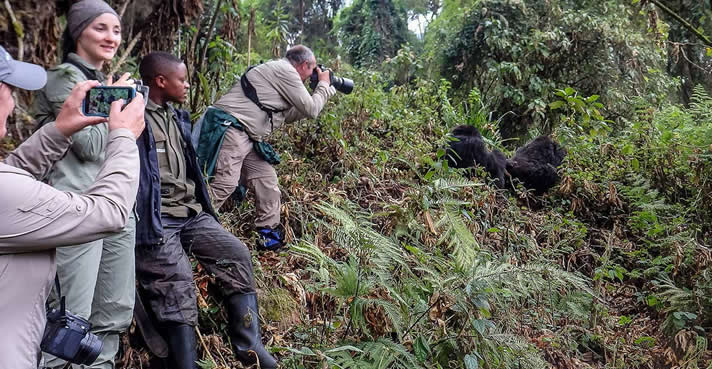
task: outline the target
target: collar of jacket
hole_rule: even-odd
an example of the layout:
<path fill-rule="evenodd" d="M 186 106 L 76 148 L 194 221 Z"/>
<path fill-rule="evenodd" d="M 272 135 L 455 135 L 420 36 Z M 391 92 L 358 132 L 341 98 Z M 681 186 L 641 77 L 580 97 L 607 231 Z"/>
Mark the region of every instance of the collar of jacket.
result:
<path fill-rule="evenodd" d="M 75 64 L 79 64 L 82 67 L 88 70 L 92 73 L 95 74 L 100 81 L 104 80 L 105 78 L 104 74 L 94 66 L 86 61 L 82 57 L 75 53 L 70 53 L 67 55 L 67 59 Z"/>
<path fill-rule="evenodd" d="M 160 209 L 161 200 L 160 193 L 160 174 L 158 168 L 158 162 L 151 126 L 147 124 L 145 130 L 137 141 L 139 151 L 141 167 L 141 173 L 136 205 L 138 220 L 136 231 L 136 246 L 155 245 L 163 242 L 163 228 Z M 178 124 L 182 136 L 186 143 L 184 150 L 188 174 L 195 183 L 196 197 L 203 207 L 203 211 L 211 215 L 217 219 L 217 215 L 212 207 L 207 189 L 195 155 L 195 151 L 190 140 L 191 123 L 189 112 L 168 105 L 168 109 Z"/>
<path fill-rule="evenodd" d="M 146 106 L 146 110 L 153 111 L 157 111 L 161 110 L 166 111 L 174 111 L 178 110 L 174 108 L 171 103 L 166 103 L 162 105 L 157 104 L 154 102 L 149 98 L 147 103 Z"/>

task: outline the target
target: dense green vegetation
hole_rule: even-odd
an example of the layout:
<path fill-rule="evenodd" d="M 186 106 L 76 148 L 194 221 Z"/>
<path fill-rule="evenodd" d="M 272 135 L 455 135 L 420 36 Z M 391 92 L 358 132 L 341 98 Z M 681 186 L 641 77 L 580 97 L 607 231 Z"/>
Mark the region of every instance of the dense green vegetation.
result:
<path fill-rule="evenodd" d="M 356 0 L 352 2 L 308 0 L 178 0 L 129 2 L 124 20 L 127 40 L 137 39 L 119 70 L 133 70 L 140 55 L 149 50 L 168 49 L 187 59 L 193 88 L 189 107 L 196 115 L 230 87 L 248 64 L 281 55 L 289 44 L 304 42 L 313 47 L 321 61 L 357 82 L 354 94 L 336 96 L 317 119 L 293 123 L 270 139 L 284 159 L 278 167 L 289 250 L 279 254 L 254 254 L 266 338 L 288 368 L 712 368 L 712 98 L 710 94 L 710 1 L 435 0 Z M 447 166 L 443 151 L 449 130 L 460 123 L 477 126 L 491 146 L 511 155 L 517 147 L 539 134 L 551 134 L 568 149 L 559 185 L 541 197 L 522 190 L 497 190 L 483 173 L 473 178 Z M 196 288 L 200 290 L 202 366 L 206 368 L 240 367 L 230 355 L 219 296 L 208 276 L 196 265 Z M 63 21 L 52 14 L 28 20 L 32 2 L 11 1 L 27 30 L 24 47 L 27 58 L 52 63 L 45 44 L 32 38 L 32 32 Z M 249 224 L 254 210 L 250 193 L 247 200 L 220 216 L 225 225 L 249 244 L 255 244 Z M 121 362 L 131 368 L 156 367 L 135 332 L 126 339 Z M 151 28 L 142 28 L 147 14 L 170 14 L 176 10 L 185 22 L 164 16 Z M 3 42 L 18 46 L 12 29 L 0 29 Z M 7 149 L 22 139 L 22 127 L 14 126 Z M 413 34 L 415 19 L 429 21 Z M 56 2 L 58 15 L 67 4 Z"/>

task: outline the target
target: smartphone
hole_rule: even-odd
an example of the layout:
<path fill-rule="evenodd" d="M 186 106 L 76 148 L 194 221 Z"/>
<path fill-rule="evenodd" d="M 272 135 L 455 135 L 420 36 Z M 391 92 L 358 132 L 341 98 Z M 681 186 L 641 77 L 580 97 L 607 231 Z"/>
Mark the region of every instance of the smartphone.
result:
<path fill-rule="evenodd" d="M 108 117 L 109 115 L 111 103 L 117 100 L 123 99 L 127 105 L 135 95 L 135 90 L 133 87 L 115 86 L 98 86 L 89 90 L 83 101 L 82 108 L 82 113 L 87 116 L 95 116 Z"/>

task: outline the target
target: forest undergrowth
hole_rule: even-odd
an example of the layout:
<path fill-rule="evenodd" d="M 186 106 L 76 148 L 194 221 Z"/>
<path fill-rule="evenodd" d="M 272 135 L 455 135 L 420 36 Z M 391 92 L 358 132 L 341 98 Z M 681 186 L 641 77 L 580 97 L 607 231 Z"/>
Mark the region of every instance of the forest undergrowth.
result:
<path fill-rule="evenodd" d="M 317 119 L 292 123 L 270 137 L 283 159 L 278 168 L 288 249 L 276 254 L 255 252 L 253 193 L 221 214 L 220 221 L 252 249 L 264 338 L 285 368 L 481 368 L 712 369 L 712 100 L 711 23 L 706 1 L 478 0 L 408 1 L 156 0 L 108 0 L 122 15 L 124 43 L 107 70 L 135 72 L 141 57 L 156 49 L 173 53 L 186 61 L 191 89 L 187 107 L 194 118 L 230 88 L 249 65 L 280 56 L 294 42 L 312 46 L 319 62 L 356 81 L 355 93 L 333 97 Z M 538 134 L 550 134 L 568 150 L 559 184 L 540 197 L 519 188 L 497 189 L 482 170 L 476 176 L 448 167 L 445 149 L 451 129 L 461 123 L 478 127 L 489 146 L 509 155 Z M 9 0 L 0 12 L 0 39 L 13 56 L 49 67 L 59 63 L 58 44 L 71 0 Z M 192 259 L 200 313 L 199 348 L 202 368 L 242 368 L 232 355 L 219 290 L 197 262 Z M 16 111 L 9 121 L 9 137 L 0 142 L 0 159 L 32 133 L 31 94 L 18 91 Z M 134 325 L 123 340 L 116 367 L 163 369 L 161 361 L 149 354 Z M 414 19 L 429 19 L 417 35 L 408 29 Z"/>
<path fill-rule="evenodd" d="M 353 72 L 358 83 L 356 93 L 333 98 L 318 119 L 291 124 L 271 139 L 283 157 L 278 169 L 283 200 L 282 211 L 289 248 L 281 253 L 253 253 L 265 338 L 287 368 L 712 368 L 712 353 L 708 348 L 712 318 L 712 255 L 708 241 L 712 232 L 712 147 L 712 98 L 699 88 L 689 109 L 674 105 L 656 108 L 640 103 L 634 120 L 614 123 L 601 116 L 596 96 L 584 97 L 571 89 L 561 90 L 548 106 L 561 117 L 551 134 L 568 149 L 559 185 L 540 197 L 521 189 L 496 189 L 483 173 L 470 179 L 462 171 L 448 168 L 444 149 L 449 129 L 461 123 L 477 126 L 490 145 L 510 154 L 525 142 L 504 141 L 498 133 L 498 123 L 474 89 L 461 104 L 451 101 L 449 82 L 420 80 L 390 88 L 379 73 Z M 201 365 L 204 369 L 241 367 L 232 357 L 225 329 L 226 316 L 210 278 L 196 263 L 195 286 L 199 290 Z M 254 210 L 252 194 L 221 215 L 222 223 L 254 249 L 250 225 Z M 123 367 L 155 367 L 134 330 L 123 349 Z"/>

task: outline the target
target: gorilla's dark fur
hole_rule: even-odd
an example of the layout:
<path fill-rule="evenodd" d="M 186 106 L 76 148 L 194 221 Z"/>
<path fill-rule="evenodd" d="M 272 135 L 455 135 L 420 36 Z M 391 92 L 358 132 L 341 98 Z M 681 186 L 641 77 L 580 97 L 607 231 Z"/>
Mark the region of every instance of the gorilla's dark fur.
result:
<path fill-rule="evenodd" d="M 556 168 L 561 164 L 566 154 L 566 150 L 548 136 L 540 136 L 517 150 L 513 158 L 508 160 L 499 150 L 488 150 L 478 130 L 474 127 L 462 125 L 456 127 L 451 134 L 459 140 L 449 143 L 448 157 L 449 165 L 456 168 L 469 168 L 479 164 L 495 179 L 498 187 L 504 187 L 509 181 L 510 176 L 519 179 L 527 189 L 532 189 L 537 194 L 542 194 L 557 183 L 559 178 Z"/>
<path fill-rule="evenodd" d="M 566 150 L 548 136 L 540 136 L 517 150 L 513 158 L 507 160 L 506 169 L 511 176 L 520 180 L 526 188 L 533 189 L 536 194 L 542 194 L 552 187 L 558 182 L 559 178 L 557 171 L 557 167 L 561 165 L 566 155 Z"/>
<path fill-rule="evenodd" d="M 478 165 L 482 166 L 496 181 L 496 185 L 501 188 L 505 186 L 505 178 L 506 158 L 503 153 L 497 150 L 488 150 L 478 130 L 472 126 L 460 125 L 453 130 L 452 135 L 458 140 L 449 142 L 450 148 L 447 153 L 448 162 L 450 167 L 459 168 L 469 168 Z"/>

